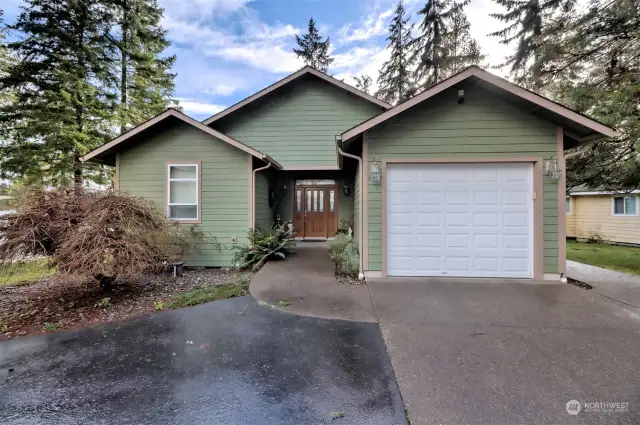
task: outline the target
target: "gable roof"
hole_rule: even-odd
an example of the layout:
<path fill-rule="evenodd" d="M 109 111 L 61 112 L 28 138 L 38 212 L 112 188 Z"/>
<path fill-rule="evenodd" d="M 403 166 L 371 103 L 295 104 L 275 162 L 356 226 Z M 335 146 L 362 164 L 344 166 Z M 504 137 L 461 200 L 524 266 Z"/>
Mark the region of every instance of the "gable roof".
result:
<path fill-rule="evenodd" d="M 92 160 L 96 162 L 116 150 L 117 146 L 138 134 L 157 125 L 162 122 L 172 117 L 192 126 L 257 158 L 267 162 L 271 162 L 275 168 L 283 168 L 280 164 L 269 156 L 258 151 L 230 137 L 207 126 L 179 111 L 175 109 L 171 108 L 160 114 L 133 128 L 105 144 L 93 150 L 80 158 L 83 162 Z"/>
<path fill-rule="evenodd" d="M 409 109 L 459 83 L 470 78 L 475 78 L 485 83 L 490 87 L 499 89 L 521 99 L 533 104 L 537 107 L 550 112 L 554 117 L 561 117 L 567 122 L 574 123 L 578 128 L 586 130 L 582 136 L 565 131 L 577 144 L 589 142 L 600 137 L 614 138 L 620 135 L 612 128 L 553 101 L 514 84 L 503 78 L 494 75 L 477 67 L 472 66 L 448 78 L 400 104 L 348 130 L 341 134 L 342 140 L 346 141 L 383 122 Z"/>
<path fill-rule="evenodd" d="M 309 66 L 303 68 L 239 102 L 212 116 L 203 121 L 203 124 L 208 125 L 245 106 L 280 88 L 281 87 L 292 82 L 305 75 L 312 75 L 364 99 L 381 107 L 388 109 L 393 106 L 354 87 L 347 84 L 328 75 Z"/>

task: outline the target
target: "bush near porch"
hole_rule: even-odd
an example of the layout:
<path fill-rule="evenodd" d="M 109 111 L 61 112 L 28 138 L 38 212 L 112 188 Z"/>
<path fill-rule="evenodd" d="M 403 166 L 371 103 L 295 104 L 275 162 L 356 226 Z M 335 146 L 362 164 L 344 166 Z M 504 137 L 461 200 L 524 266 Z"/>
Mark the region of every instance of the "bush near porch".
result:
<path fill-rule="evenodd" d="M 336 275 L 345 275 L 349 277 L 357 277 L 359 272 L 359 254 L 357 244 L 352 235 L 350 234 L 338 234 L 334 239 L 329 241 L 329 252 L 331 259 L 336 266 Z"/>

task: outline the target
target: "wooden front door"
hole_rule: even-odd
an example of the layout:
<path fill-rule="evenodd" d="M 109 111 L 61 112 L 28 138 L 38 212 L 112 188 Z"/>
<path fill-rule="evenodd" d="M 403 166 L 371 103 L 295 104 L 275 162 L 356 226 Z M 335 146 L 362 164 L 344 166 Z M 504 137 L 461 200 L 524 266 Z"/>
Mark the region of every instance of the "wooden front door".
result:
<path fill-rule="evenodd" d="M 337 191 L 336 186 L 297 186 L 295 190 L 294 199 L 294 225 L 298 237 L 309 238 L 326 238 L 336 233 L 337 229 Z"/>

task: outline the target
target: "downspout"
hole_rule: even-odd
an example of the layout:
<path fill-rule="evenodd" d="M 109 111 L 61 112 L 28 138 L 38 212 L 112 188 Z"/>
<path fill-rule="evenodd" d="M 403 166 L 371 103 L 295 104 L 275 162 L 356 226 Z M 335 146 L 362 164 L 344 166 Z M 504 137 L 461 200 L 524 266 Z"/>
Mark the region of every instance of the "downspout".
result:
<path fill-rule="evenodd" d="M 364 260 L 362 255 L 364 239 L 363 229 L 364 217 L 364 205 L 360 201 L 360 216 L 359 243 L 359 248 L 360 252 L 359 259 L 359 264 L 360 272 L 358 278 L 363 281 L 364 278 L 364 269 L 363 271 Z M 363 167 L 362 158 L 355 155 L 344 152 L 341 148 L 342 140 L 336 135 L 336 143 L 337 151 L 341 156 L 351 158 L 357 160 L 359 164 L 360 172 L 360 186 L 362 189 L 362 183 L 364 178 L 367 178 Z M 362 200 L 362 195 L 360 196 L 361 200 Z"/>
<path fill-rule="evenodd" d="M 251 199 L 251 204 L 250 209 L 252 227 L 250 228 L 255 229 L 255 180 L 256 174 L 258 171 L 262 171 L 267 169 L 271 167 L 272 163 L 269 161 L 267 165 L 263 167 L 259 168 L 253 170 L 252 181 L 252 187 L 253 195 Z"/>

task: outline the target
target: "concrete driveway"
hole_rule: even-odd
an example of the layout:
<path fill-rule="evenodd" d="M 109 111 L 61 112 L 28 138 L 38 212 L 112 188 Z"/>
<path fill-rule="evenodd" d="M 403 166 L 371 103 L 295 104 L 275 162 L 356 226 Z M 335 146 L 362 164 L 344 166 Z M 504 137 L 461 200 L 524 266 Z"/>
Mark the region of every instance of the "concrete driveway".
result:
<path fill-rule="evenodd" d="M 148 316 L 139 320 L 93 328 L 0 342 L 0 424 L 217 424 L 223 425 L 287 424 L 406 424 L 403 407 L 377 324 L 350 322 L 301 317 L 259 305 L 251 296 Z"/>
<path fill-rule="evenodd" d="M 566 284 L 536 284 L 479 282 L 459 280 L 389 279 L 368 284 L 375 310 L 412 425 L 433 424 L 640 424 L 640 310 Z M 628 411 L 608 413 L 589 412 L 586 403 L 617 403 L 623 403 L 616 408 Z M 582 410 L 576 415 L 568 415 L 565 404 L 571 400 L 582 402 Z"/>

